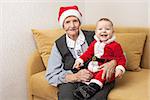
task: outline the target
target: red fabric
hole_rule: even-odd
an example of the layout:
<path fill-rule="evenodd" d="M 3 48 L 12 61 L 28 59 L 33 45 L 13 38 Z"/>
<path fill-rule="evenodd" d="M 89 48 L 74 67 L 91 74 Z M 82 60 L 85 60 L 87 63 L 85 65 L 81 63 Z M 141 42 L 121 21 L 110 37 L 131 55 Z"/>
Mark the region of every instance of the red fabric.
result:
<path fill-rule="evenodd" d="M 123 51 L 119 43 L 118 43 L 114 41 L 114 42 L 109 43 L 111 44 L 106 44 L 104 48 L 104 53 L 101 57 L 101 59 L 105 59 L 112 60 L 113 59 L 117 61 L 117 65 L 121 65 L 125 67 L 126 61 L 124 54 L 123 56 Z M 86 52 L 81 55 L 80 58 L 85 62 L 89 59 L 93 57 L 94 55 L 94 46 L 96 42 L 96 40 L 94 40 L 90 45 Z M 98 64 L 101 65 L 101 63 Z"/>
<path fill-rule="evenodd" d="M 60 7 L 58 19 L 59 22 L 60 17 L 64 11 L 66 11 L 72 9 L 77 10 L 81 15 L 82 16 L 81 12 L 79 11 L 77 6 L 69 6 L 65 7 Z"/>
<path fill-rule="evenodd" d="M 93 79 L 97 79 L 98 80 L 103 84 L 106 82 L 106 78 L 105 76 L 103 80 L 102 77 L 103 69 L 95 73 L 93 73 Z M 115 73 L 114 73 L 111 78 L 110 81 L 111 83 L 115 78 Z"/>
<path fill-rule="evenodd" d="M 104 54 L 100 57 L 103 59 L 113 60 L 113 59 L 117 61 L 117 65 L 122 65 L 125 69 L 126 67 L 125 68 L 126 60 L 124 54 L 123 56 L 123 51 L 119 43 L 118 43 L 114 41 L 115 42 L 112 42 L 108 44 L 105 45 L 104 50 Z M 85 62 L 92 57 L 93 57 L 94 53 L 94 46 L 96 42 L 96 40 L 94 40 L 90 45 L 86 52 L 81 55 L 80 58 Z M 104 77 L 104 80 L 101 79 L 101 77 L 103 70 L 98 71 L 100 72 L 93 73 L 94 77 L 94 78 L 100 80 L 103 84 L 106 79 Z M 111 80 L 111 81 L 115 79 L 115 75 L 114 74 Z M 99 65 L 102 65 L 101 61 L 100 63 L 99 61 Z"/>
<path fill-rule="evenodd" d="M 79 57 L 85 62 L 91 58 L 93 57 L 94 53 L 94 45 L 96 42 L 96 40 L 94 40 L 90 45 L 86 51 Z"/>

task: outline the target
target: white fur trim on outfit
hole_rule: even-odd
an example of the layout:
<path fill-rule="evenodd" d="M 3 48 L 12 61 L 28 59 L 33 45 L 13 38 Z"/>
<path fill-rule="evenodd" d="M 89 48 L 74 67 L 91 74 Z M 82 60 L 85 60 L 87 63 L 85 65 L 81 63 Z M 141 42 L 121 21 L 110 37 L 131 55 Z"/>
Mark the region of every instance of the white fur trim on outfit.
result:
<path fill-rule="evenodd" d="M 97 41 L 94 46 L 94 55 L 99 58 L 104 54 L 104 49 L 106 44 L 108 44 L 112 42 L 116 39 L 115 35 L 111 36 L 113 37 L 111 38 L 105 42 L 100 42 L 99 38 L 95 35 L 94 34 L 94 39 Z"/>
<path fill-rule="evenodd" d="M 59 22 L 59 23 L 62 29 L 63 27 L 63 23 L 65 19 L 69 16 L 74 16 L 78 18 L 81 24 L 82 20 L 82 17 L 80 13 L 78 13 L 80 12 L 74 9 L 71 9 L 69 10 L 64 11 L 60 17 Z"/>
<path fill-rule="evenodd" d="M 98 84 L 101 88 L 103 87 L 103 83 L 96 79 L 91 79 L 90 83 L 94 83 Z"/>
<path fill-rule="evenodd" d="M 111 38 L 106 41 L 105 43 L 108 44 L 114 41 L 115 41 L 116 37 L 114 34 L 113 34 Z M 100 41 L 100 39 L 95 35 L 94 34 L 94 38 L 96 41 Z"/>
<path fill-rule="evenodd" d="M 97 41 L 94 46 L 94 55 L 98 58 L 100 58 L 104 53 L 104 48 L 106 44 L 105 43 L 101 43 L 98 41 Z"/>
<path fill-rule="evenodd" d="M 100 39 L 95 35 L 94 34 L 94 38 L 96 41 L 100 41 Z"/>
<path fill-rule="evenodd" d="M 125 73 L 125 69 L 122 65 L 118 65 L 118 67 L 117 65 L 115 70 L 119 70 L 123 71 L 123 75 Z"/>

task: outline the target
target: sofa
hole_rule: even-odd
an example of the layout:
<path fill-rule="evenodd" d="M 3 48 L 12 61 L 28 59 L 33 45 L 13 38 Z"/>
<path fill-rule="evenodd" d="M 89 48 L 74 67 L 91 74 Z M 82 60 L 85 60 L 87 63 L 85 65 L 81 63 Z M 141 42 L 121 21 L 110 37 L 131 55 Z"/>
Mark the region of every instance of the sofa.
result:
<path fill-rule="evenodd" d="M 117 38 L 116 41 L 120 43 L 124 51 L 125 55 L 127 59 L 127 70 L 122 79 L 116 79 L 116 83 L 114 89 L 110 92 L 108 96 L 108 100 L 150 100 L 150 85 L 149 87 L 150 81 L 150 63 L 149 59 L 150 55 L 149 50 L 150 52 L 150 28 L 146 27 L 128 27 L 122 26 L 118 27 L 119 26 L 115 27 L 115 33 Z M 51 86 L 53 85 L 48 84 L 48 82 L 45 78 L 45 74 L 47 66 L 47 61 L 50 54 L 50 51 L 53 44 L 55 40 L 61 36 L 65 32 L 61 29 L 57 28 L 58 29 L 32 29 L 33 37 L 33 38 L 35 42 L 36 48 L 30 56 L 28 60 L 27 69 L 27 75 L 28 95 L 28 100 L 57 100 L 57 94 L 58 90 L 57 87 Z M 95 25 L 83 25 L 80 29 L 91 30 L 91 31 L 95 30 Z"/>

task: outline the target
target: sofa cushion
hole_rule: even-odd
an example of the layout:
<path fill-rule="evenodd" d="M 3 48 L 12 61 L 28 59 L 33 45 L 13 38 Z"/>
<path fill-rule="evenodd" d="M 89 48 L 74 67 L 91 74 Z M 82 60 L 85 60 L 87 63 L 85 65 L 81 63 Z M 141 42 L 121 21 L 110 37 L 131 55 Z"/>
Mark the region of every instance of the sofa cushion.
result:
<path fill-rule="evenodd" d="M 58 89 L 56 87 L 49 85 L 47 80 L 45 78 L 45 71 L 41 71 L 43 72 L 40 72 L 36 74 L 32 75 L 30 81 L 32 89 L 32 94 L 39 97 L 44 98 L 47 100 L 57 100 L 57 93 Z"/>
<path fill-rule="evenodd" d="M 48 60 L 48 56 L 49 57 L 52 46 L 55 40 L 61 36 L 63 33 L 64 35 L 64 31 L 60 29 L 45 30 L 38 30 L 34 29 L 32 30 L 34 38 L 36 42 L 36 45 L 40 54 L 44 64 L 47 69 Z"/>
<path fill-rule="evenodd" d="M 146 39 L 146 33 L 116 33 L 116 41 L 120 43 L 122 47 L 124 52 L 125 52 L 127 60 L 127 70 L 138 71 L 140 70 L 140 67 L 141 57 L 143 53 L 144 44 Z"/>
<path fill-rule="evenodd" d="M 143 70 L 139 72 L 135 72 L 127 71 L 121 80 L 120 79 L 116 80 L 115 88 L 111 91 L 108 97 L 109 99 L 107 100 L 148 100 L 149 96 L 149 92 L 150 88 L 149 84 L 150 84 L 149 76 L 150 70 L 146 69 L 141 69 Z"/>
<path fill-rule="evenodd" d="M 124 75 L 122 79 L 120 79 L 116 80 L 115 88 L 111 91 L 108 97 L 109 99 L 107 100 L 148 100 L 149 92 L 148 92 L 150 89 L 149 83 L 150 84 L 149 76 L 150 70 L 146 69 L 142 69 L 142 71 L 138 72 L 127 71 Z M 57 93 L 58 89 L 48 84 L 44 77 L 45 73 L 45 71 L 38 73 L 33 75 L 31 78 L 32 94 L 41 98 L 43 98 L 47 100 L 57 100 Z"/>

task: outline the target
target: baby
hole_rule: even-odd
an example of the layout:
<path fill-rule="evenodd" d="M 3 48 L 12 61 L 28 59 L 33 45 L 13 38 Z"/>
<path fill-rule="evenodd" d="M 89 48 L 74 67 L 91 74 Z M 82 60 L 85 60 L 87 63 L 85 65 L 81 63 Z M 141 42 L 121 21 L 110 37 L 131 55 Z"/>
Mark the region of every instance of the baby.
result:
<path fill-rule="evenodd" d="M 115 37 L 114 33 L 113 24 L 109 19 L 105 18 L 101 18 L 97 23 L 94 37 L 95 40 L 91 43 L 86 52 L 84 53 L 75 61 L 74 68 L 79 69 L 80 69 L 81 65 L 83 65 L 83 63 L 92 58 L 92 60 L 89 64 L 88 66 L 88 70 L 92 73 L 93 73 L 93 78 L 89 81 L 87 85 L 84 85 L 76 89 L 73 94 L 78 98 L 89 98 L 97 93 L 103 86 L 106 82 L 106 78 L 102 79 L 103 68 L 99 67 L 103 64 L 114 59 L 115 60 L 117 61 L 117 65 L 115 69 L 115 71 L 111 78 L 111 81 L 114 81 L 118 76 L 120 79 L 125 72 L 125 68 L 126 60 L 121 47 L 120 44 L 115 41 Z"/>

